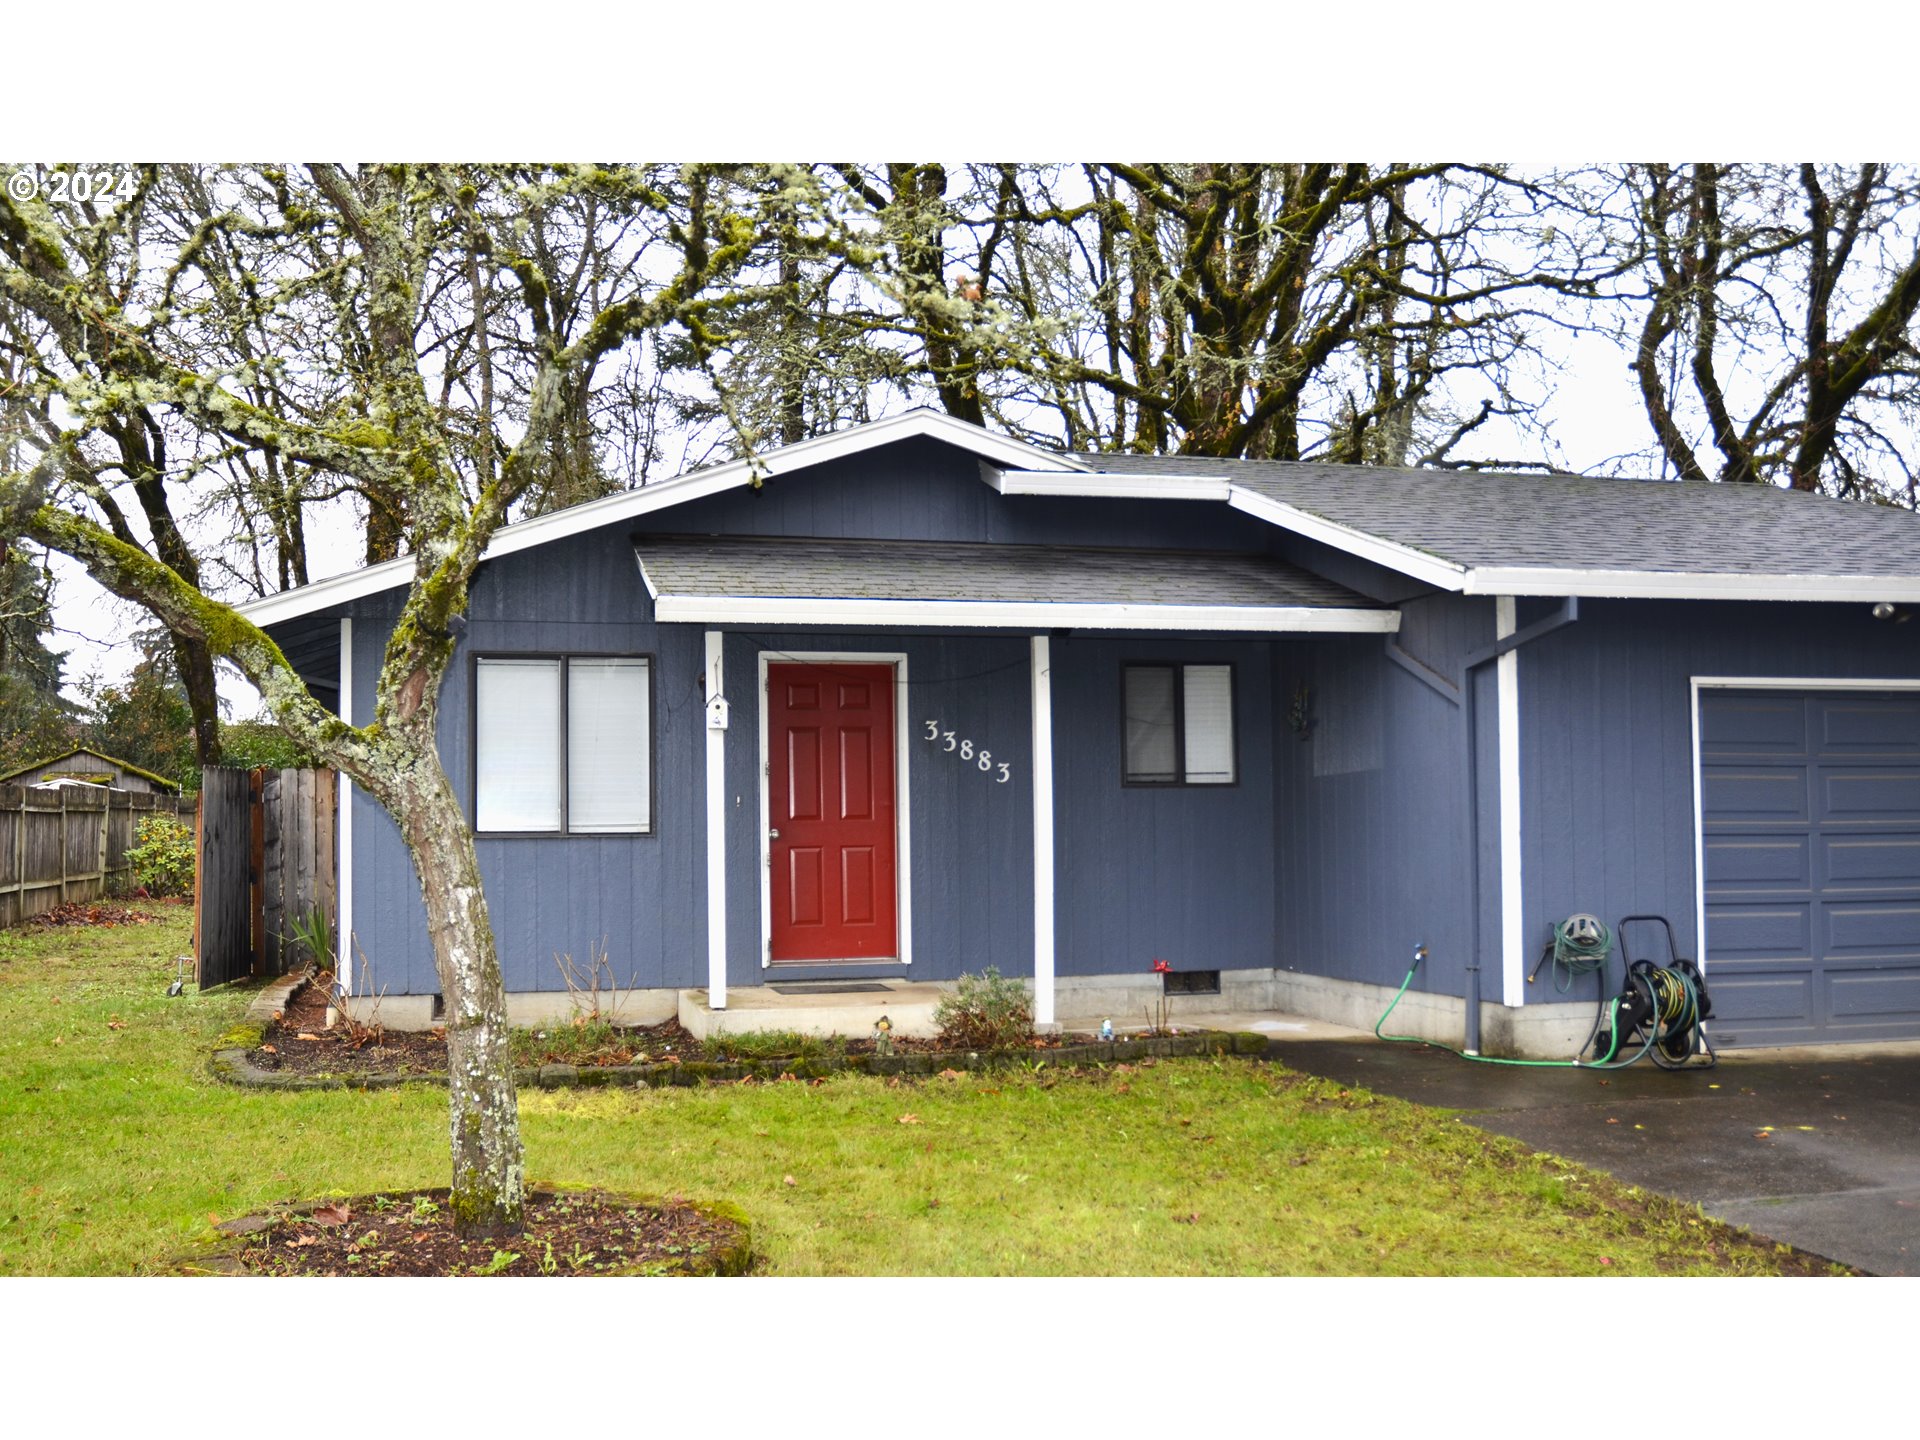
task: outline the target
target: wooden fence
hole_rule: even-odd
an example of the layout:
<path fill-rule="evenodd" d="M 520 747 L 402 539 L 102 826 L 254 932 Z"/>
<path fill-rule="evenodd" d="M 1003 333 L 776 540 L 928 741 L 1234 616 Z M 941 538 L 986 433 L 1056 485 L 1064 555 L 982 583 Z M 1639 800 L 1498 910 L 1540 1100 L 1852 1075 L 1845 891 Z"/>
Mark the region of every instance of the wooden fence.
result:
<path fill-rule="evenodd" d="M 220 984 L 249 975 L 279 975 L 308 958 L 292 932 L 320 914 L 331 932 L 337 924 L 335 833 L 337 788 L 334 771 L 322 769 L 237 769 L 213 767 L 204 770 L 200 812 L 198 886 L 196 895 L 197 977 L 202 987 Z"/>
<path fill-rule="evenodd" d="M 69 902 L 89 901 L 132 888 L 131 869 L 125 855 L 134 842 L 135 821 L 152 813 L 175 815 L 190 811 L 191 803 L 172 796 L 70 786 L 49 790 L 0 784 L 0 929 Z"/>

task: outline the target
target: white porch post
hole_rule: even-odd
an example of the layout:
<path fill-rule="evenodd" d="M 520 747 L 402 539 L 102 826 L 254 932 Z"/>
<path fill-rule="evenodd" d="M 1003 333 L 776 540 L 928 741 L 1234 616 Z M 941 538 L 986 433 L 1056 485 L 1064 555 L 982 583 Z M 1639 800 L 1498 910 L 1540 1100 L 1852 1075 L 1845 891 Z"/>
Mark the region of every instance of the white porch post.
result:
<path fill-rule="evenodd" d="M 725 729 L 716 728 L 710 718 L 705 733 L 706 864 L 708 976 L 709 1006 L 714 1009 L 726 1008 L 727 967 L 725 843 Z M 705 699 L 723 696 L 723 632 L 711 630 L 705 632 Z"/>
<path fill-rule="evenodd" d="M 352 995 L 353 873 L 352 787 L 347 773 L 340 769 L 336 772 L 337 790 L 336 837 L 336 979 L 343 995 Z M 343 617 L 339 624 L 338 715 L 346 724 L 353 725 L 353 621 Z"/>
<path fill-rule="evenodd" d="M 1521 824 L 1518 653 L 1512 650 L 1496 661 L 1501 939 L 1502 967 L 1502 1002 L 1509 1007 L 1525 1002 L 1525 950 L 1523 924 L 1523 858 Z M 1516 631 L 1516 604 L 1513 596 L 1496 597 L 1496 639 L 1506 639 Z"/>
<path fill-rule="evenodd" d="M 1050 677 L 1050 641 L 1047 635 L 1031 636 L 1031 668 L 1033 775 L 1034 1017 L 1036 1025 L 1052 1025 L 1055 1020 L 1055 928 L 1053 754 Z"/>

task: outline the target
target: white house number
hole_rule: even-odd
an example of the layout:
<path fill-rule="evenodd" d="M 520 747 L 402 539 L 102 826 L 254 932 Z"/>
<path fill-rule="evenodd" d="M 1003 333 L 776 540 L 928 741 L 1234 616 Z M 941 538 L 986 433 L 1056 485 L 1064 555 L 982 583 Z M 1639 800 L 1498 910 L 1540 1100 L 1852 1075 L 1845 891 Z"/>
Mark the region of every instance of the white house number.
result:
<path fill-rule="evenodd" d="M 942 730 L 939 721 L 930 719 L 923 722 L 926 727 L 925 739 L 934 743 L 947 753 L 957 754 L 962 762 L 971 763 L 981 772 L 992 773 L 997 770 L 996 783 L 1005 784 L 1011 780 L 1010 764 L 1006 762 L 994 762 L 990 751 L 983 748 L 977 751 L 971 739 L 959 739 L 954 731 Z"/>

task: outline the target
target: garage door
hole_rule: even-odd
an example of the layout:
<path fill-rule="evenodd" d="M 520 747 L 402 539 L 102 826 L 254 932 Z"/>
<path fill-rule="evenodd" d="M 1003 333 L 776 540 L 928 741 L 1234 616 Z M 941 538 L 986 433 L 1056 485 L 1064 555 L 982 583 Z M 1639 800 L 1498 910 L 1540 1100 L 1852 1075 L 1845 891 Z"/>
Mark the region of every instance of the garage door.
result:
<path fill-rule="evenodd" d="M 1701 691 L 1700 734 L 1707 975 L 1715 1011 L 1710 1030 L 1720 1044 L 1749 1045 L 1920 1038 L 1920 694 L 1859 691 L 1723 691 Z"/>

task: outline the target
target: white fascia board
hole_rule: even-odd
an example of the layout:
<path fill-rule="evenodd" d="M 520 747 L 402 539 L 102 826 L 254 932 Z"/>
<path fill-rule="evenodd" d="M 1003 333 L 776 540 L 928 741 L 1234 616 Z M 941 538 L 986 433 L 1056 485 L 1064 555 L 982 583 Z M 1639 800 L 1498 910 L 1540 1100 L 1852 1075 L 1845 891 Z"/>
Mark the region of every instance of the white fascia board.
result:
<path fill-rule="evenodd" d="M 659 598 L 659 592 L 648 571 L 645 559 L 636 545 L 634 552 L 637 564 L 650 600 L 657 602 Z"/>
<path fill-rule="evenodd" d="M 996 465 L 1035 471 L 1051 466 L 1068 474 L 1086 471 L 1086 464 L 1002 437 L 935 411 L 919 409 L 842 432 L 785 446 L 755 461 L 743 460 L 659 482 L 511 524 L 497 532 L 482 559 L 496 558 L 748 485 L 756 476 L 779 477 L 905 439 L 927 436 L 952 444 Z M 236 607 L 241 615 L 257 625 L 273 624 L 409 584 L 415 567 L 412 557 L 402 557 Z"/>
<path fill-rule="evenodd" d="M 1565 569 L 1546 567 L 1502 567 L 1469 569 L 1464 593 L 1565 597 L 1675 599 L 1766 600 L 1920 603 L 1920 576 L 1875 578 L 1855 576 L 1769 575 L 1717 572 L 1675 572 Z"/>
<path fill-rule="evenodd" d="M 1230 497 L 1231 484 L 1226 476 L 1161 476 L 1022 470 L 1002 470 L 982 465 L 983 477 L 992 488 L 1004 495 L 1024 495 L 1183 500 L 1227 501 Z"/>
<path fill-rule="evenodd" d="M 857 624 L 967 628 L 1076 629 L 1348 633 L 1393 633 L 1399 630 L 1400 613 L 1392 609 L 1064 603 L 1016 601 L 882 600 L 851 598 L 664 595 L 656 603 L 656 619 L 663 623 L 840 626 Z"/>
<path fill-rule="evenodd" d="M 1229 505 L 1262 520 L 1444 590 L 1462 591 L 1468 572 L 1465 567 L 1312 514 L 1237 485 L 1230 485 Z"/>
<path fill-rule="evenodd" d="M 403 557 L 311 583 L 305 586 L 235 607 L 239 614 L 257 626 L 268 625 L 339 605 L 409 583 L 414 567 L 411 557 Z"/>

